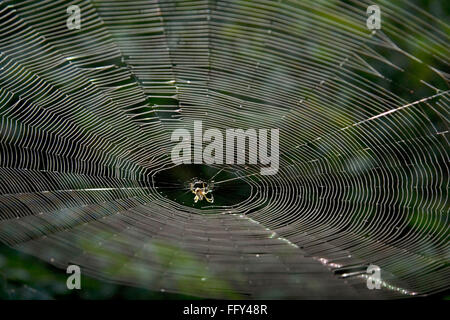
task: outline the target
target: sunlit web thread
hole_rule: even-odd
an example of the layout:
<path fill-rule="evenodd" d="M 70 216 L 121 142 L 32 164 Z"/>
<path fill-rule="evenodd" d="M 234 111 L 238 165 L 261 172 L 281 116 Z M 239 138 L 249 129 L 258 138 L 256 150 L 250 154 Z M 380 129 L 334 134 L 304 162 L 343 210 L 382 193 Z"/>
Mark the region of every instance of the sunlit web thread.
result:
<path fill-rule="evenodd" d="M 338 6 L 310 1 L 237 3 L 229 1 L 188 1 L 179 6 L 170 1 L 144 2 L 80 1 L 81 12 L 89 12 L 80 31 L 69 32 L 65 25 L 67 2 L 50 3 L 10 1 L 0 4 L 1 23 L 0 58 L 1 169 L 0 192 L 1 241 L 63 267 L 69 262 L 80 264 L 89 274 L 151 289 L 219 297 L 227 296 L 231 290 L 216 279 L 222 279 L 243 296 L 264 297 L 268 285 L 283 288 L 282 297 L 332 297 L 372 295 L 395 297 L 402 292 L 387 290 L 369 293 L 361 279 L 349 279 L 348 285 L 311 260 L 325 258 L 328 267 L 373 263 L 380 266 L 394 286 L 423 294 L 437 292 L 448 287 L 448 143 L 446 137 L 448 118 L 448 85 L 439 82 L 439 99 L 431 99 L 437 93 L 428 85 L 413 81 L 414 94 L 405 95 L 412 83 L 394 83 L 393 88 L 375 76 L 371 66 L 381 74 L 403 72 L 415 78 L 414 69 L 401 70 L 394 62 L 386 63 L 377 49 L 388 50 L 434 70 L 434 78 L 448 78 L 443 70 L 448 64 L 448 36 L 438 27 L 447 25 L 404 2 L 404 8 L 382 0 L 383 30 L 367 40 L 365 2 Z M 178 128 L 190 128 L 200 118 L 206 128 L 281 128 L 280 173 L 272 177 L 259 176 L 259 167 L 228 166 L 253 188 L 248 199 L 229 207 L 189 208 L 161 195 L 149 182 L 149 177 L 170 165 L 170 132 Z M 405 108 L 367 122 L 360 122 L 421 99 L 413 108 Z M 179 256 L 200 263 L 190 270 L 176 261 Z M 435 58 L 430 64 L 417 62 L 417 52 Z M 167 263 L 156 258 L 162 247 L 167 250 Z M 179 289 L 180 273 L 192 285 Z M 116 273 L 97 266 L 105 262 L 114 267 Z M 304 291 L 307 282 L 321 284 Z M 299 98 L 307 96 L 308 100 L 298 105 Z M 296 248 L 277 238 L 288 239 Z M 423 35 L 428 41 L 415 41 Z M 393 21 L 402 21 L 401 29 Z"/>

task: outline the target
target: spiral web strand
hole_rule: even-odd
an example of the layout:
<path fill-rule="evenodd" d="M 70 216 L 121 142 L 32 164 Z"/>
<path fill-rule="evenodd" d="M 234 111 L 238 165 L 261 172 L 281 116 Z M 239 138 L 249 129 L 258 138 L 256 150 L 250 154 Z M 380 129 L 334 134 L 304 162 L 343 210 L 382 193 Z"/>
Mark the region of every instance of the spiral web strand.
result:
<path fill-rule="evenodd" d="M 382 29 L 371 33 L 366 27 L 368 1 L 164 1 L 0 1 L 0 241 L 62 268 L 76 263 L 89 275 L 129 285 L 163 291 L 218 298 L 393 298 L 434 293 L 449 289 L 448 195 L 449 26 L 408 1 L 378 1 L 382 11 Z M 228 206 L 210 205 L 201 210 L 180 204 L 161 190 L 184 188 L 179 182 L 161 181 L 162 189 L 154 185 L 159 173 L 173 167 L 170 157 L 172 131 L 181 128 L 192 130 L 194 120 L 202 120 L 204 128 L 280 128 L 280 170 L 275 176 L 261 176 L 259 165 L 214 165 L 216 184 L 237 193 L 244 184 L 251 190 L 246 199 Z M 371 263 L 382 269 L 383 289 L 367 290 L 364 269 Z M 82 20 L 81 30 L 68 30 L 66 8 L 74 3 L 81 8 Z"/>

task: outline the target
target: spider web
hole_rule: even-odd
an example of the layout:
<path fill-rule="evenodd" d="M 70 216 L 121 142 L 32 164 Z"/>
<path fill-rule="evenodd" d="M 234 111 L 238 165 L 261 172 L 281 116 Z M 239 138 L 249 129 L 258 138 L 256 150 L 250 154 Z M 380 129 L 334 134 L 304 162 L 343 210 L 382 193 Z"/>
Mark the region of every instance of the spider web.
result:
<path fill-rule="evenodd" d="M 159 1 L 0 1 L 0 241 L 64 269 L 69 263 L 81 266 L 83 273 L 115 282 L 157 290 L 217 298 L 394 298 L 435 293 L 449 288 L 448 203 L 448 181 L 449 25 L 409 1 L 378 1 L 382 15 L 382 29 L 371 33 L 366 27 L 368 1 Z M 170 156 L 172 131 L 180 128 L 193 129 L 194 120 L 202 120 L 204 128 L 280 128 L 280 171 L 274 176 L 261 176 L 259 165 L 215 165 L 207 168 L 227 195 L 249 192 L 233 203 L 191 207 L 178 201 L 171 191 L 185 193 L 183 182 L 172 180 L 161 174 L 173 168 Z M 365 269 L 372 263 L 382 268 L 382 290 L 367 290 Z M 66 7 L 75 4 L 81 8 L 82 22 L 80 31 L 66 29 Z M 220 187 L 213 196 L 220 197 Z"/>

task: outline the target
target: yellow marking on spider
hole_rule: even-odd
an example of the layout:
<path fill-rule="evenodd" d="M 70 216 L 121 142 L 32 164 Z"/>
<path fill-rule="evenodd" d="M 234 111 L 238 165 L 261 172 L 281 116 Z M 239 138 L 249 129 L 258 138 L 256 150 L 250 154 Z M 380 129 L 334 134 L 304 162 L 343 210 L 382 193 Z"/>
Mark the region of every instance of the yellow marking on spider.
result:
<path fill-rule="evenodd" d="M 200 201 L 204 199 L 209 203 L 213 203 L 214 202 L 214 198 L 212 194 L 210 194 L 212 190 L 207 187 L 209 186 L 205 185 L 205 182 L 199 181 L 200 182 L 190 183 L 190 189 L 193 194 L 195 194 L 194 201 L 196 204 L 200 199 Z M 201 183 L 203 187 L 194 187 L 195 185 Z M 209 196 L 211 197 L 206 196 L 209 194 L 211 195 Z"/>

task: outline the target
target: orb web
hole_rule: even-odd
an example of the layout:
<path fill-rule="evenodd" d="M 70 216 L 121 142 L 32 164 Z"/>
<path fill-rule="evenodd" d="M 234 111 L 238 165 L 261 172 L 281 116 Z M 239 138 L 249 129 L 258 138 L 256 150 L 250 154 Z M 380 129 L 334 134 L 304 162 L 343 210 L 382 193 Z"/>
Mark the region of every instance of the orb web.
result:
<path fill-rule="evenodd" d="M 76 1 L 82 12 L 81 30 L 67 30 L 67 1 L 0 1 L 0 241 L 62 268 L 74 263 L 94 277 L 155 290 L 218 298 L 394 298 L 436 293 L 449 288 L 448 205 L 448 183 L 449 25 L 421 8 L 413 1 L 378 1 L 382 11 L 382 28 L 371 33 L 366 27 L 368 1 L 329 2 L 319 1 Z M 195 120 L 202 120 L 204 128 L 280 128 L 280 167 L 277 175 L 261 176 L 260 165 L 204 165 L 199 169 L 175 168 L 170 157 L 172 131 L 181 128 L 192 130 Z M 195 205 L 183 201 L 187 181 L 193 177 L 214 178 L 214 202 Z M 365 270 L 370 263 L 381 267 L 383 277 L 382 290 L 367 290 Z M 167 170 L 180 170 L 184 173 L 168 174 Z"/>

